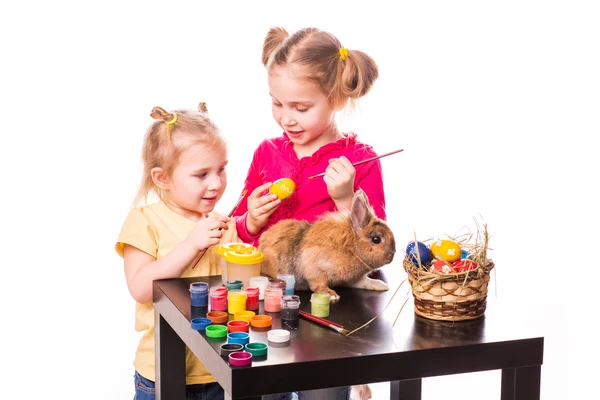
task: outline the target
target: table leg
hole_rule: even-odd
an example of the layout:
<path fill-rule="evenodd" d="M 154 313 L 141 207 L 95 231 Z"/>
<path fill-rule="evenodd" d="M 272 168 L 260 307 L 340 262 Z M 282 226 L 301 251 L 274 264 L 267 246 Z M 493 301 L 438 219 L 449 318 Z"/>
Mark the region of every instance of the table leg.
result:
<path fill-rule="evenodd" d="M 186 400 L 185 344 L 161 315 L 155 310 L 155 349 L 156 377 L 155 381 L 156 399 L 171 400 Z"/>
<path fill-rule="evenodd" d="M 502 369 L 501 400 L 540 400 L 540 388 L 541 366 L 533 366 L 529 367 Z"/>
<path fill-rule="evenodd" d="M 394 381 L 390 382 L 391 387 L 390 394 L 390 400 L 421 400 L 422 380 L 420 379 L 413 379 L 411 380 Z"/>

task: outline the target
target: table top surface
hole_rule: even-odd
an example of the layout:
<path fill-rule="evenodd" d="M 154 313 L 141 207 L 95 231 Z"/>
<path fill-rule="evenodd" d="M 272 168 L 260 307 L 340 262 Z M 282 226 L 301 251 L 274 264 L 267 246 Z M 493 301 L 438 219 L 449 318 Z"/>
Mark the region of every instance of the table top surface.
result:
<path fill-rule="evenodd" d="M 520 321 L 515 320 L 512 310 L 503 309 L 488 298 L 488 309 L 483 317 L 471 321 L 450 322 L 429 320 L 416 315 L 413 310 L 413 300 L 408 282 L 403 282 L 403 273 L 385 270 L 377 272 L 378 276 L 390 284 L 390 291 L 382 292 L 345 288 L 335 289 L 341 297 L 339 302 L 331 304 L 329 320 L 340 324 L 349 330 L 356 329 L 380 313 L 380 316 L 365 327 L 348 337 L 301 317 L 297 327 L 286 326 L 280 318 L 280 313 L 265 313 L 262 300 L 258 314 L 266 314 L 273 317 L 272 329 L 286 329 L 291 332 L 290 341 L 287 345 L 268 343 L 267 330 L 250 328 L 250 342 L 260 342 L 269 344 L 267 359 L 253 362 L 253 366 L 279 365 L 289 363 L 308 362 L 407 352 L 459 348 L 465 351 L 494 343 L 527 340 L 543 340 L 543 336 L 536 332 L 536 327 L 528 327 Z M 196 317 L 204 317 L 207 309 L 190 307 L 189 283 L 193 281 L 205 281 L 212 287 L 222 285 L 220 276 L 162 280 L 154 282 L 156 286 L 188 321 Z M 301 310 L 311 312 L 310 291 L 294 293 L 301 297 Z M 207 338 L 203 332 L 197 332 L 197 340 L 207 340 L 218 354 L 220 346 L 226 341 Z"/>

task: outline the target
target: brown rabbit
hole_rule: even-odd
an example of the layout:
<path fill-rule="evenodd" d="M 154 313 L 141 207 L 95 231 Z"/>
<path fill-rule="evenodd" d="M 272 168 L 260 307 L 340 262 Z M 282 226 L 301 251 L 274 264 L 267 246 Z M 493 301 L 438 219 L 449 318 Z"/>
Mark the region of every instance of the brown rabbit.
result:
<path fill-rule="evenodd" d="M 366 195 L 361 189 L 354 194 L 351 212 L 343 211 L 326 213 L 313 223 L 301 220 L 283 220 L 275 224 L 261 235 L 259 249 L 265 256 L 261 272 L 274 278 L 279 274 L 291 274 L 295 276 L 295 289 L 300 290 L 310 290 L 314 292 L 329 293 L 333 302 L 339 300 L 339 295 L 330 287 L 345 286 L 381 291 L 389 289 L 387 284 L 380 280 L 368 278 L 368 273 L 392 262 L 395 252 L 395 241 L 393 233 L 386 222 L 376 217 L 369 203 Z"/>

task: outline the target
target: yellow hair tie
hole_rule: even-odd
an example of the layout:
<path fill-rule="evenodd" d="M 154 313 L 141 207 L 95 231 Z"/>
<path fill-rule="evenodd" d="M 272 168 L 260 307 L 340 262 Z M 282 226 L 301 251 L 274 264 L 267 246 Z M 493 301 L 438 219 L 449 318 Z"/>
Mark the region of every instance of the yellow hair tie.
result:
<path fill-rule="evenodd" d="M 167 126 L 167 135 L 168 145 L 170 145 L 170 139 L 172 126 L 176 123 L 177 119 L 177 115 L 175 113 L 170 121 L 166 122 Z"/>
<path fill-rule="evenodd" d="M 340 48 L 339 51 L 340 56 L 343 62 L 344 61 L 347 59 L 347 58 L 349 50 L 346 48 Z"/>
<path fill-rule="evenodd" d="M 170 121 L 166 122 L 167 125 L 171 125 L 175 124 L 175 123 L 177 120 L 177 116 L 178 115 L 174 114 L 172 119 Z"/>

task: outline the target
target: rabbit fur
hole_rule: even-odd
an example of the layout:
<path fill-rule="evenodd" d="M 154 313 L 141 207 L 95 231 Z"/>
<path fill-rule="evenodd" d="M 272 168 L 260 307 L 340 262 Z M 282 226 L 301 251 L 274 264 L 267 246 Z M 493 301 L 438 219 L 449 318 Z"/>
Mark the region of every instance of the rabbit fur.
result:
<path fill-rule="evenodd" d="M 316 222 L 288 219 L 280 221 L 272 226 L 261 235 L 259 249 L 264 255 L 264 261 L 261 268 L 262 273 L 274 278 L 279 274 L 291 274 L 295 276 L 295 289 L 330 294 L 332 302 L 339 300 L 339 296 L 331 287 L 347 286 L 380 291 L 388 290 L 387 284 L 381 280 L 368 278 L 368 273 L 392 262 L 396 250 L 394 235 L 386 222 L 375 215 L 366 195 L 361 189 L 354 194 L 351 210 L 325 213 Z"/>

